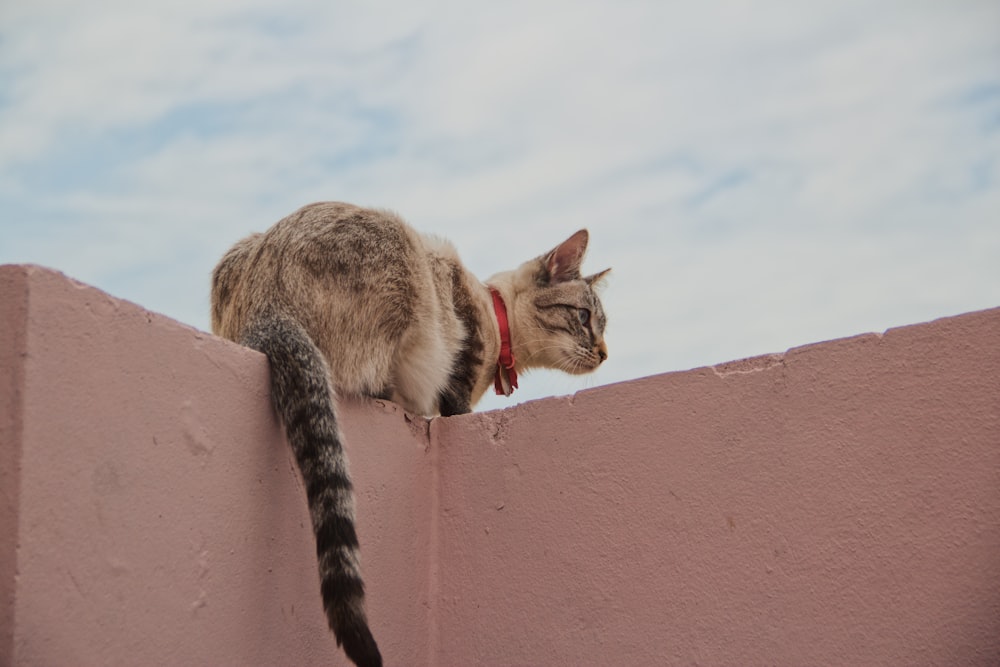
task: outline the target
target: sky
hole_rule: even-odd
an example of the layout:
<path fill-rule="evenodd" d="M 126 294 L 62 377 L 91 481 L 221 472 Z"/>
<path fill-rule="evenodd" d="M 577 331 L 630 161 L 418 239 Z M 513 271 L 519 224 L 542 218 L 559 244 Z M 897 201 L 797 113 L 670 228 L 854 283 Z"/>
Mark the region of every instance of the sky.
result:
<path fill-rule="evenodd" d="M 451 239 L 470 268 L 483 278 L 548 251 L 582 226 L 591 232 L 586 271 L 614 268 L 604 294 L 610 358 L 596 374 L 580 378 L 539 371 L 523 376 L 513 403 L 664 372 L 678 371 L 1000 305 L 1000 4 L 994 0 L 791 0 L 447 2 L 304 0 L 177 0 L 141 3 L 130 0 L 0 0 L 0 263 L 38 263 L 207 331 L 210 271 L 229 245 L 313 201 L 338 200 L 395 210 L 419 230 Z M 512 400 L 489 396 L 479 409 L 509 406 Z"/>

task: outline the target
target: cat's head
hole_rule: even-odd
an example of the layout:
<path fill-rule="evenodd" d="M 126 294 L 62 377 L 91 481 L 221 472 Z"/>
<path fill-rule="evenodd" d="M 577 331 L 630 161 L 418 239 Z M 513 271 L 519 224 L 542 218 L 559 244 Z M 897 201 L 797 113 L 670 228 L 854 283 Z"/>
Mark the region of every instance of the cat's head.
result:
<path fill-rule="evenodd" d="M 581 267 L 589 239 L 586 229 L 577 232 L 551 251 L 521 265 L 518 269 L 501 277 L 511 291 L 514 328 L 512 335 L 519 368 L 543 367 L 557 369 L 573 374 L 593 372 L 608 356 L 604 338 L 606 315 L 596 290 L 610 269 L 588 276 L 582 276 Z"/>

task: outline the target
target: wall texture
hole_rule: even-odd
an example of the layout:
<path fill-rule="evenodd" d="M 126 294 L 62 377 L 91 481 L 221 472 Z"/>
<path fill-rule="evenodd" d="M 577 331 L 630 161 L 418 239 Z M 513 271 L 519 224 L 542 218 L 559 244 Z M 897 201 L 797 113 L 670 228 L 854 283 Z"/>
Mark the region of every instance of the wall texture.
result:
<path fill-rule="evenodd" d="M 358 515 L 373 628 L 389 665 L 1000 664 L 1000 313 L 997 309 L 685 372 L 656 376 L 493 412 L 426 421 L 381 402 L 346 404 L 341 412 L 358 493 Z M 268 402 L 264 358 L 39 267 L 6 266 L 0 274 L 0 665 L 155 665 L 346 664 L 324 625 L 303 489 Z"/>

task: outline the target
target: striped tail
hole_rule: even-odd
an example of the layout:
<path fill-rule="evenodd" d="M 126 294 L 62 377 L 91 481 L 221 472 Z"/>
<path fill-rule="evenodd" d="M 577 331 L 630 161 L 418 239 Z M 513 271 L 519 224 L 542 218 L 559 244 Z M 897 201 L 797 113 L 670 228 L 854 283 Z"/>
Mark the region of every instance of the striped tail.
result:
<path fill-rule="evenodd" d="M 308 503 L 315 535 L 323 602 L 331 630 L 349 658 L 360 667 L 381 667 L 382 660 L 376 643 L 370 631 L 364 609 L 364 589 L 358 561 L 358 541 L 354 521 L 354 499 L 333 401 L 334 396 L 327 364 L 322 354 L 302 327 L 292 319 L 274 313 L 257 318 L 245 332 L 241 343 L 265 354 L 270 361 L 272 401 L 283 422 L 307 491 Z"/>

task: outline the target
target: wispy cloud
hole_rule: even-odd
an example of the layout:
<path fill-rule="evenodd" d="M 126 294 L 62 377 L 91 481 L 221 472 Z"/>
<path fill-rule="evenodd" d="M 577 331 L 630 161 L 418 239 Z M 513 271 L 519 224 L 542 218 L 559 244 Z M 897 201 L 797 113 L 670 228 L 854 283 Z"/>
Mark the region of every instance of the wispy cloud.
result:
<path fill-rule="evenodd" d="M 778 350 L 797 344 L 1000 304 L 997 259 L 1000 255 L 1000 70 L 1000 7 L 994 1 L 758 2 L 349 3 L 182 0 L 152 8 L 116 0 L 77 3 L 43 0 L 0 8 L 0 262 L 42 262 L 199 327 L 207 327 L 207 279 L 216 258 L 237 238 L 269 224 L 309 200 L 338 199 L 395 208 L 421 229 L 451 237 L 471 265 L 484 276 L 546 250 L 580 226 L 592 228 L 592 268 L 616 267 L 607 295 L 612 359 L 593 381 L 602 382 Z M 578 387 L 577 380 L 548 379 L 528 381 L 527 397 Z"/>

